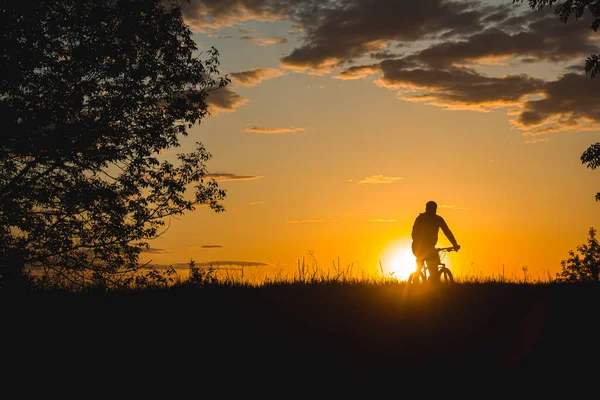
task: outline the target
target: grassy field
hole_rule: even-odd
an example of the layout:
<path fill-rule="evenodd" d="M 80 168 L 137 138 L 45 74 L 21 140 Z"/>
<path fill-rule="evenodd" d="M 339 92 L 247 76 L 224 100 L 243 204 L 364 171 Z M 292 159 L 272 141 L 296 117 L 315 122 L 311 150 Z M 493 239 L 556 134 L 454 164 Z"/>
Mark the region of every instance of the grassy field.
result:
<path fill-rule="evenodd" d="M 265 284 L 259 287 L 237 284 L 215 284 L 199 288 L 182 286 L 152 290 L 103 293 L 75 293 L 41 292 L 2 295 L 2 302 L 6 304 L 4 342 L 22 346 L 22 360 L 67 358 L 75 362 L 101 357 L 110 360 L 127 359 L 143 366 L 183 365 L 190 362 L 200 371 L 237 371 L 244 374 L 303 373 L 379 374 L 392 377 L 404 372 L 432 368 L 449 372 L 473 370 L 501 371 L 562 371 L 594 359 L 598 356 L 596 323 L 600 304 L 600 287 L 593 285 L 542 283 L 463 282 L 448 286 L 415 288 L 396 281 L 318 280 Z"/>

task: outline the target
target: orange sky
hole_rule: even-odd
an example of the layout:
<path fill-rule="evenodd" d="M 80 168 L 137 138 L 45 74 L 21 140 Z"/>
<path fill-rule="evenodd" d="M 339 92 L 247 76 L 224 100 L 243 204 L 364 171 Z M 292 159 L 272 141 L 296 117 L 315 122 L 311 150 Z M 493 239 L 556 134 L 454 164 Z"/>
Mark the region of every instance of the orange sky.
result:
<path fill-rule="evenodd" d="M 214 45 L 220 52 L 221 70 L 233 79 L 227 88 L 209 98 L 212 113 L 182 141 L 182 152 L 200 140 L 213 155 L 208 170 L 227 192 L 226 212 L 215 214 L 205 206 L 172 221 L 166 234 L 151 242 L 152 250 L 141 257 L 155 264 L 222 261 L 268 264 L 254 267 L 266 272 L 295 270 L 299 258 L 326 269 L 339 259 L 341 266 L 376 274 L 381 264 L 388 274 L 409 246 L 412 223 L 428 201 L 433 199 L 463 248 L 447 257 L 455 274 L 485 276 L 502 274 L 522 277 L 524 265 L 534 279 L 556 274 L 569 251 L 585 241 L 590 227 L 600 228 L 600 205 L 593 197 L 600 189 L 600 172 L 587 169 L 580 161 L 581 154 L 590 144 L 600 141 L 598 97 L 599 82 L 582 73 L 583 60 L 596 50 L 599 36 L 590 31 L 591 16 L 562 25 L 551 12 L 532 11 L 509 1 L 464 2 L 420 1 L 324 1 L 319 8 L 306 12 L 307 1 L 236 0 L 192 1 L 185 9 L 186 20 L 193 26 L 200 51 Z M 450 244 L 440 233 L 440 245 Z M 171 150 L 164 157 L 172 157 L 179 151 Z"/>

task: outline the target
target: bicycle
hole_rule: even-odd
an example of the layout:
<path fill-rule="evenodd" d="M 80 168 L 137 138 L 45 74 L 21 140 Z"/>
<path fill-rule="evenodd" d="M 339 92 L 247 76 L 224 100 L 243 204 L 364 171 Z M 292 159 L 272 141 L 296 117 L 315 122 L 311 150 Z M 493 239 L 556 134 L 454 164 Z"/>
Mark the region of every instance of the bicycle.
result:
<path fill-rule="evenodd" d="M 440 254 L 440 264 L 437 266 L 440 279 L 440 283 L 450 284 L 454 282 L 454 278 L 452 273 L 448 267 L 446 267 L 445 263 L 441 262 L 447 252 L 458 251 L 453 247 L 447 247 L 443 248 L 435 248 Z M 420 273 L 416 271 L 410 274 L 408 278 L 408 283 L 412 285 L 423 284 L 428 282 L 430 275 L 428 271 L 429 267 L 425 264 L 421 269 Z"/>

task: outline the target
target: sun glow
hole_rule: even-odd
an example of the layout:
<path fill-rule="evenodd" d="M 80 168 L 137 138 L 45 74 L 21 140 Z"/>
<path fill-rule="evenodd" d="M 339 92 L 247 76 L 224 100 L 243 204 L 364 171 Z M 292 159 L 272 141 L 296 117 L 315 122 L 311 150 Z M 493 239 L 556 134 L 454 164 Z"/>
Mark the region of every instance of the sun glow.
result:
<path fill-rule="evenodd" d="M 409 275 L 416 270 L 415 257 L 412 252 L 410 239 L 400 239 L 390 244 L 384 251 L 382 255 L 382 268 L 385 274 L 396 278 L 399 280 L 407 280 Z"/>

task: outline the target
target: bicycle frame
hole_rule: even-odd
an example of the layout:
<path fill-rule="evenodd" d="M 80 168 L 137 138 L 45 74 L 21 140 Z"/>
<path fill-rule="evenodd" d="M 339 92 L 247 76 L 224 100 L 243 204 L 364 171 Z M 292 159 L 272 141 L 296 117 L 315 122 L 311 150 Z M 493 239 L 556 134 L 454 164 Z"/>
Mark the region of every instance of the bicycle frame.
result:
<path fill-rule="evenodd" d="M 417 273 L 419 273 L 420 279 L 423 282 L 428 282 L 431 275 L 429 269 L 430 268 L 425 262 L 423 266 L 419 271 L 418 266 L 414 273 L 411 274 L 408 279 L 409 283 L 419 283 L 413 281 Z M 438 271 L 440 278 L 444 277 L 444 281 L 449 282 L 453 282 L 454 280 L 453 276 L 450 270 L 446 267 L 445 263 L 441 262 L 442 258 L 440 256 L 440 263 L 436 267 Z M 443 248 L 436 248 L 436 251 L 438 251 L 438 254 L 445 252 L 458 251 L 453 247 L 447 247 Z"/>

